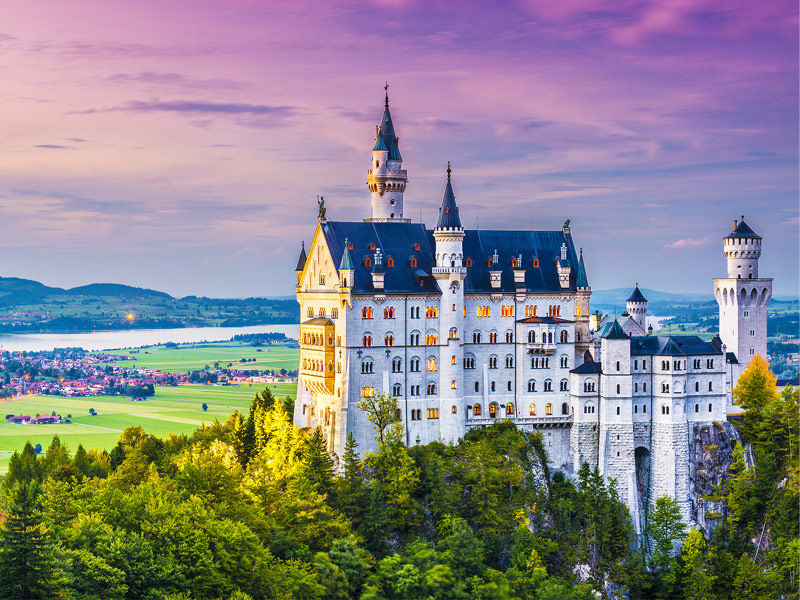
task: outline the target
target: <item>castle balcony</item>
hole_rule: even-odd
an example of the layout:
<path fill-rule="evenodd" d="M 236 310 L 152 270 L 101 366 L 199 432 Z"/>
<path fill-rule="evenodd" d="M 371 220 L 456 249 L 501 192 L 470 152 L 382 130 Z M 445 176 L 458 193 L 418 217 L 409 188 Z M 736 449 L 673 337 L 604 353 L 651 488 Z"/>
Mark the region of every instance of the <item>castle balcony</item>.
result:
<path fill-rule="evenodd" d="M 452 267 L 449 266 L 445 267 L 432 267 L 432 274 L 448 274 L 452 273 L 459 274 L 466 274 L 467 272 L 466 267 Z"/>
<path fill-rule="evenodd" d="M 526 343 L 526 351 L 528 354 L 532 354 L 553 355 L 556 350 L 556 345 L 549 343 Z"/>
<path fill-rule="evenodd" d="M 335 369 L 335 346 L 334 325 L 330 319 L 322 318 L 313 318 L 301 324 L 299 333 L 300 345 L 299 375 L 306 387 L 313 392 L 323 394 L 332 394 L 334 389 Z"/>
<path fill-rule="evenodd" d="M 567 415 L 563 416 L 522 417 L 501 417 L 493 418 L 489 417 L 473 418 L 468 419 L 466 425 L 468 428 L 482 426 L 489 426 L 496 422 L 504 420 L 509 420 L 518 427 L 527 430 L 530 428 L 543 427 L 545 428 L 570 426 L 573 421 L 573 415 Z"/>
<path fill-rule="evenodd" d="M 374 174 L 376 177 L 395 178 L 407 178 L 407 170 L 403 169 L 396 169 L 392 170 L 388 170 L 381 173 L 376 173 Z M 368 169 L 368 176 L 373 176 L 373 169 Z"/>

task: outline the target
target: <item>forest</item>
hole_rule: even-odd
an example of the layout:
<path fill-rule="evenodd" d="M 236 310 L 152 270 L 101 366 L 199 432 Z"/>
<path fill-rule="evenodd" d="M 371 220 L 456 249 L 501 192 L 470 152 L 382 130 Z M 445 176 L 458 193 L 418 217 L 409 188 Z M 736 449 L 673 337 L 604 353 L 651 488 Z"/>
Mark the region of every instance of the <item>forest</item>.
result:
<path fill-rule="evenodd" d="M 457 444 L 404 445 L 393 398 L 380 396 L 362 407 L 376 428 L 377 452 L 362 455 L 351 437 L 342 457 L 331 456 L 319 430 L 300 429 L 291 422 L 291 400 L 275 398 L 267 388 L 253 399 L 249 411 L 195 430 L 193 434 L 159 439 L 134 426 L 126 429 L 111 452 L 67 448 L 57 436 L 40 456 L 30 444 L 12 457 L 0 487 L 0 599 L 222 599 L 227 600 L 286 599 L 479 599 L 550 600 L 608 598 L 680 598 L 690 600 L 796 598 L 798 586 L 798 390 L 788 388 L 779 394 L 766 362 L 757 357 L 741 377 L 733 396 L 746 411 L 738 426 L 747 446 L 737 446 L 729 477 L 717 492 L 723 499 L 724 518 L 710 536 L 682 524 L 676 501 L 665 495 L 652 504 L 644 537 L 637 539 L 615 486 L 586 464 L 573 479 L 549 470 L 540 436 L 521 433 L 508 421 L 470 432 Z"/>

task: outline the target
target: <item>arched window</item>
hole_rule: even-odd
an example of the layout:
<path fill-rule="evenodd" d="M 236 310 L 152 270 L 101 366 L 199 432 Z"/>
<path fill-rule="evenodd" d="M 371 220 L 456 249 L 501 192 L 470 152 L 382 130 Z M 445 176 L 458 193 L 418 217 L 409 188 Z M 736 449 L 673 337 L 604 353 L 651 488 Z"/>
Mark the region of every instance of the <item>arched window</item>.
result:
<path fill-rule="evenodd" d="M 451 389 L 455 390 L 456 388 L 457 390 L 456 384 L 456 380 L 451 380 Z"/>
<path fill-rule="evenodd" d="M 507 355 L 505 359 L 505 364 L 506 368 L 513 368 L 514 366 L 514 359 L 512 355 Z"/>
<path fill-rule="evenodd" d="M 616 407 L 616 415 L 620 415 L 620 407 L 618 407 L 620 406 Z"/>
<path fill-rule="evenodd" d="M 711 381 L 709 381 L 708 386 L 708 391 L 713 391 L 713 385 Z"/>
<path fill-rule="evenodd" d="M 458 335 L 457 329 L 455 328 L 451 328 L 449 332 L 449 335 L 450 339 L 457 339 Z"/>
<path fill-rule="evenodd" d="M 393 390 L 392 395 L 396 397 L 400 396 L 401 394 L 401 386 L 398 382 L 393 385 Z"/>
<path fill-rule="evenodd" d="M 566 379 L 562 379 L 560 383 L 560 391 L 568 391 L 568 380 Z"/>
<path fill-rule="evenodd" d="M 695 391 L 698 392 L 699 392 L 699 382 L 696 382 L 695 385 Z"/>
<path fill-rule="evenodd" d="M 392 333 L 387 333 L 385 336 L 385 346 L 390 347 L 392 347 L 394 343 L 394 338 Z"/>
<path fill-rule="evenodd" d="M 634 383 L 634 392 L 638 392 L 638 383 Z"/>
<path fill-rule="evenodd" d="M 435 395 L 436 393 L 436 386 L 434 383 L 430 383 L 428 384 L 427 385 L 427 395 Z"/>
<path fill-rule="evenodd" d="M 530 404 L 529 409 L 529 415 L 531 416 L 535 416 L 536 414 L 536 405 L 534 404 Z"/>
<path fill-rule="evenodd" d="M 620 371 L 620 361 L 616 361 L 616 371 Z"/>
<path fill-rule="evenodd" d="M 491 369 L 496 369 L 497 367 L 497 356 L 492 354 L 489 358 L 489 363 L 488 367 Z"/>
<path fill-rule="evenodd" d="M 568 368 L 569 362 L 568 356 L 563 354 L 560 360 L 560 364 L 561 368 Z"/>
<path fill-rule="evenodd" d="M 539 261 L 538 257 L 535 257 L 532 262 L 533 269 L 534 268 L 539 268 Z"/>
<path fill-rule="evenodd" d="M 544 383 L 544 390 L 545 392 L 549 392 L 552 391 L 552 381 L 548 379 Z"/>
<path fill-rule="evenodd" d="M 695 413 L 698 413 L 699 411 L 699 404 L 695 404 Z"/>
<path fill-rule="evenodd" d="M 560 333 L 560 342 L 563 343 L 567 343 L 568 341 L 568 332 L 565 330 Z"/>
<path fill-rule="evenodd" d="M 492 331 L 489 335 L 489 343 L 493 344 L 497 343 L 497 333 L 496 331 Z"/>
<path fill-rule="evenodd" d="M 409 362 L 409 370 L 412 372 L 419 372 L 420 370 L 420 358 L 416 357 L 412 357 Z"/>
<path fill-rule="evenodd" d="M 562 415 L 568 415 L 569 413 L 569 408 L 567 403 L 565 402 L 566 403 L 562 403 Z"/>
<path fill-rule="evenodd" d="M 464 369 L 475 369 L 475 359 L 474 355 L 467 353 L 469 354 L 465 354 L 463 361 L 464 361 Z"/>
<path fill-rule="evenodd" d="M 547 403 L 545 407 L 545 414 L 549 416 L 550 415 L 552 415 L 552 404 L 548 403 Z"/>
<path fill-rule="evenodd" d="M 372 343 L 372 338 L 371 334 L 365 334 L 363 337 L 363 346 L 366 347 L 371 347 Z"/>
<path fill-rule="evenodd" d="M 370 358 L 364 358 L 361 363 L 361 374 L 370 374 L 374 373 L 374 361 Z"/>
<path fill-rule="evenodd" d="M 528 332 L 528 343 L 536 343 L 536 332 L 532 330 Z"/>
<path fill-rule="evenodd" d="M 474 332 L 473 333 L 473 343 L 475 344 L 479 344 L 481 341 L 481 336 L 480 332 L 476 332 L 478 331 Z"/>
<path fill-rule="evenodd" d="M 712 412 L 713 410 L 713 404 L 711 403 L 709 403 L 708 408 L 708 412 Z"/>
<path fill-rule="evenodd" d="M 515 414 L 514 413 L 514 408 L 513 403 L 508 403 L 506 406 L 506 414 L 507 416 Z"/>
<path fill-rule="evenodd" d="M 480 416 L 481 414 L 481 405 L 479 404 L 474 404 L 473 409 L 473 415 L 476 416 Z"/>
<path fill-rule="evenodd" d="M 435 372 L 437 368 L 437 362 L 435 358 L 433 357 L 429 357 L 426 361 L 426 370 L 429 372 Z"/>
<path fill-rule="evenodd" d="M 634 405 L 634 413 L 638 413 L 638 405 Z"/>
<path fill-rule="evenodd" d="M 393 359 L 392 364 L 392 372 L 397 373 L 402 371 L 402 363 L 401 358 L 397 357 Z"/>
<path fill-rule="evenodd" d="M 494 402 L 491 402 L 489 406 L 489 415 L 491 418 L 495 418 L 497 414 L 498 405 Z"/>
<path fill-rule="evenodd" d="M 536 390 L 536 381 L 534 380 L 529 380 L 528 383 L 528 392 L 535 392 Z"/>
<path fill-rule="evenodd" d="M 619 395 L 621 392 L 621 386 L 622 385 L 618 384 L 616 386 L 616 393 Z"/>
<path fill-rule="evenodd" d="M 509 331 L 505 334 L 506 343 L 513 343 L 513 332 Z"/>

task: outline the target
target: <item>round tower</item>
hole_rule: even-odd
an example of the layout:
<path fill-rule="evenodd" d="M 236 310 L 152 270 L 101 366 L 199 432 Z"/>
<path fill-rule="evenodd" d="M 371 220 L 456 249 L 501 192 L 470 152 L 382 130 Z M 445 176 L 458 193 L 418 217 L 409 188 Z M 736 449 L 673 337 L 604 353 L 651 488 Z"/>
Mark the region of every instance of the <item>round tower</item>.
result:
<path fill-rule="evenodd" d="M 733 231 L 724 238 L 724 250 L 727 262 L 728 279 L 758 279 L 758 260 L 761 254 L 762 238 L 746 224 L 742 214 L 741 221 L 733 220 Z"/>
<path fill-rule="evenodd" d="M 407 222 L 411 220 L 403 218 L 403 196 L 407 183 L 407 171 L 402 169 L 402 157 L 399 150 L 399 139 L 395 133 L 389 109 L 388 88 L 388 83 L 386 87 L 385 108 L 381 122 L 376 128 L 376 137 L 372 152 L 371 166 L 367 173 L 367 184 L 371 194 L 371 216 L 367 221 L 396 221 Z"/>
<path fill-rule="evenodd" d="M 640 326 L 643 331 L 647 329 L 645 324 L 648 302 L 638 287 L 638 283 L 636 283 L 635 289 L 627 300 L 626 303 L 626 311 L 636 323 Z"/>
<path fill-rule="evenodd" d="M 464 296 L 463 281 L 466 276 L 466 269 L 463 265 L 463 240 L 466 235 L 461 223 L 451 183 L 451 170 L 448 162 L 446 186 L 437 224 L 433 233 L 435 240 L 435 265 L 431 271 L 441 291 L 439 326 L 440 354 L 440 437 L 446 442 L 454 442 L 465 435 L 466 409 L 464 399 L 463 357 L 464 323 Z"/>

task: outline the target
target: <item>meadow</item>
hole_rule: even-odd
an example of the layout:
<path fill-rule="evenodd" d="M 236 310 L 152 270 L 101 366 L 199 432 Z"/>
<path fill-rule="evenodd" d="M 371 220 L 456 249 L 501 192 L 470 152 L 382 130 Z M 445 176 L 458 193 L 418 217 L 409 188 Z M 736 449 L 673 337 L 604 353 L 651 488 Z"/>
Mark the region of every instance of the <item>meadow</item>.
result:
<path fill-rule="evenodd" d="M 203 385 L 157 386 L 155 396 L 134 403 L 128 396 L 99 396 L 72 398 L 56 396 L 27 396 L 0 403 L 2 414 L 30 415 L 55 413 L 64 416 L 71 415 L 71 422 L 57 425 L 19 425 L 0 420 L 0 472 L 6 471 L 10 454 L 22 449 L 26 442 L 47 448 L 54 435 L 58 435 L 73 453 L 80 442 L 87 449 L 112 450 L 124 428 L 141 425 L 147 433 L 164 438 L 171 434 L 189 434 L 202 424 L 225 419 L 236 410 L 246 413 L 255 394 L 268 387 L 276 397 L 295 397 L 297 384 L 293 382 L 270 384 L 258 383 L 229 386 Z M 129 366 L 158 369 L 167 372 L 183 372 L 208 367 L 213 368 L 216 362 L 223 369 L 229 365 L 262 370 L 297 369 L 299 350 L 285 346 L 267 346 L 259 348 L 241 342 L 182 344 L 177 347 L 157 346 L 141 349 Z M 112 353 L 129 354 L 130 350 L 117 350 Z M 97 416 L 90 415 L 90 409 L 95 409 Z M 201 406 L 206 403 L 206 412 Z"/>
<path fill-rule="evenodd" d="M 135 363 L 111 363 L 113 364 L 153 369 L 174 373 L 202 369 L 206 366 L 210 368 L 240 368 L 264 370 L 268 369 L 280 372 L 281 367 L 289 371 L 298 369 L 299 349 L 281 345 L 266 345 L 258 348 L 247 343 L 237 342 L 210 342 L 205 343 L 183 344 L 173 347 L 162 345 L 149 347 L 138 350 L 109 350 L 110 354 L 131 355 L 135 357 Z"/>

